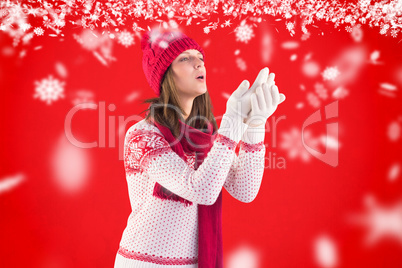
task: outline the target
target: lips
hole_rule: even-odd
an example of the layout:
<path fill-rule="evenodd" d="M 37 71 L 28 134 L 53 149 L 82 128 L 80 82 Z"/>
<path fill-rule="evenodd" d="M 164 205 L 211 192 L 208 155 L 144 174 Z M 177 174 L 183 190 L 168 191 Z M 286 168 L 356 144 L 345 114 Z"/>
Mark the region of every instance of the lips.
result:
<path fill-rule="evenodd" d="M 199 74 L 196 78 L 197 80 L 201 80 L 204 81 L 205 79 L 205 74 Z"/>

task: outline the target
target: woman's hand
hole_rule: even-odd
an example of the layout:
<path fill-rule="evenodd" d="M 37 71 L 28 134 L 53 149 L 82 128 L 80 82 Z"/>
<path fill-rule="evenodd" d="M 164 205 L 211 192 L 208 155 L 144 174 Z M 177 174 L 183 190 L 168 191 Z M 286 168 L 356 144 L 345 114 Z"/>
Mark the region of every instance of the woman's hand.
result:
<path fill-rule="evenodd" d="M 286 98 L 284 94 L 280 93 L 277 86 L 271 80 L 266 83 L 262 83 L 262 86 L 258 86 L 255 93 L 252 93 L 251 97 L 251 109 L 250 113 L 248 117 L 244 119 L 244 123 L 252 127 L 257 127 L 261 125 L 265 124 L 266 120 L 274 113 L 278 105 L 283 102 Z"/>
<path fill-rule="evenodd" d="M 243 121 L 243 119 L 247 118 L 248 113 L 251 111 L 250 98 L 250 94 L 246 94 L 248 93 L 249 83 L 247 80 L 244 80 L 239 86 L 232 94 L 229 98 L 227 102 L 227 106 L 225 114 L 231 115 L 232 116 L 241 117 Z"/>
<path fill-rule="evenodd" d="M 260 71 L 258 75 L 250 89 L 249 88 L 249 81 L 245 80 L 241 83 L 237 90 L 231 95 L 227 103 L 227 112 L 230 112 L 231 114 L 235 114 L 239 116 L 244 120 L 248 117 L 251 111 L 251 98 L 252 93 L 255 93 L 257 87 L 262 85 L 263 82 L 273 83 L 274 77 L 275 77 L 273 73 L 268 76 L 269 70 L 266 66 Z"/>

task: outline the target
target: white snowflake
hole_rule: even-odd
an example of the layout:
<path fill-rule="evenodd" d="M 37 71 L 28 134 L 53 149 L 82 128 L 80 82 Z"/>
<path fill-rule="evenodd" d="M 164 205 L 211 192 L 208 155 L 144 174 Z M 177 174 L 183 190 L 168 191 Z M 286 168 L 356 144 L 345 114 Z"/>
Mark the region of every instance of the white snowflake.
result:
<path fill-rule="evenodd" d="M 124 31 L 118 34 L 118 43 L 119 43 L 126 47 L 126 48 L 134 44 L 134 35 L 129 32 L 126 30 L 124 30 Z"/>
<path fill-rule="evenodd" d="M 73 101 L 72 99 L 73 106 L 81 104 L 83 108 L 84 107 L 91 107 L 91 104 L 95 103 L 94 98 L 94 94 L 92 91 L 86 90 L 80 90 L 76 92 L 75 92 Z"/>
<path fill-rule="evenodd" d="M 390 25 L 386 24 L 382 26 L 380 32 L 381 35 L 385 35 L 387 32 L 389 28 L 389 26 Z"/>
<path fill-rule="evenodd" d="M 254 35 L 252 27 L 246 23 L 244 19 L 239 26 L 234 30 L 236 34 L 236 41 L 245 42 L 243 43 L 248 43 L 249 40 L 254 37 Z"/>
<path fill-rule="evenodd" d="M 178 27 L 178 25 L 176 21 L 174 20 L 169 20 L 169 24 L 172 29 L 177 29 Z"/>
<path fill-rule="evenodd" d="M 30 40 L 34 37 L 34 34 L 33 33 L 29 33 L 25 35 L 22 39 L 22 40 L 24 44 L 28 44 Z"/>
<path fill-rule="evenodd" d="M 24 32 L 30 29 L 31 27 L 32 26 L 28 23 L 24 23 L 20 25 L 21 28 Z"/>
<path fill-rule="evenodd" d="M 401 165 L 399 163 L 395 163 L 389 168 L 388 173 L 388 180 L 390 181 L 394 181 L 399 177 L 401 170 Z"/>
<path fill-rule="evenodd" d="M 286 27 L 289 32 L 292 36 L 296 33 L 295 32 L 294 27 L 295 29 L 295 24 L 292 22 L 288 22 L 287 24 L 286 22 Z"/>
<path fill-rule="evenodd" d="M 226 20 L 224 24 L 225 27 L 230 27 L 231 24 L 230 20 Z"/>
<path fill-rule="evenodd" d="M 332 97 L 336 99 L 340 99 L 345 98 L 348 94 L 349 96 L 349 91 L 343 87 L 341 86 L 337 88 L 333 91 L 332 96 Z"/>
<path fill-rule="evenodd" d="M 323 267 L 328 268 L 333 267 L 337 267 L 339 262 L 338 251 L 337 244 L 336 246 L 336 241 L 327 234 L 323 233 L 324 234 L 321 234 L 315 239 L 314 244 L 314 248 L 315 258 L 317 263 L 319 267 Z"/>
<path fill-rule="evenodd" d="M 308 102 L 312 107 L 316 108 L 320 107 L 321 103 L 317 96 L 313 93 L 309 92 L 306 97 Z"/>
<path fill-rule="evenodd" d="M 243 71 L 246 71 L 247 70 L 247 66 L 245 61 L 241 58 L 240 57 L 236 59 L 236 63 L 238 68 Z"/>
<path fill-rule="evenodd" d="M 394 38 L 396 38 L 398 34 L 398 30 L 394 29 L 392 30 L 391 31 L 391 36 Z"/>
<path fill-rule="evenodd" d="M 91 21 L 96 22 L 98 19 L 99 21 L 99 15 L 97 14 L 91 14 L 89 17 Z"/>
<path fill-rule="evenodd" d="M 363 8 L 367 7 L 370 3 L 372 1 L 368 0 L 359 0 L 358 4 Z"/>
<path fill-rule="evenodd" d="M 305 33 L 301 36 L 301 40 L 304 41 L 305 41 L 310 38 L 310 34 L 311 35 L 308 31 L 307 33 Z"/>
<path fill-rule="evenodd" d="M 397 142 L 401 135 L 401 126 L 397 121 L 393 121 L 388 125 L 387 134 L 389 140 L 393 142 Z"/>
<path fill-rule="evenodd" d="M 314 85 L 315 91 L 320 98 L 324 100 L 326 100 L 328 97 L 328 91 L 324 86 L 324 85 L 320 83 L 317 83 Z"/>
<path fill-rule="evenodd" d="M 347 15 L 344 20 L 346 24 L 347 23 L 350 23 L 352 20 L 352 16 L 351 15 Z"/>
<path fill-rule="evenodd" d="M 322 74 L 324 80 L 335 80 L 337 76 L 338 77 L 340 73 L 337 67 L 335 66 L 333 67 L 327 67 Z"/>
<path fill-rule="evenodd" d="M 307 162 L 309 161 L 312 155 L 304 148 L 303 142 L 311 148 L 316 148 L 320 142 L 318 139 L 312 137 L 311 131 L 305 130 L 303 133 L 303 138 L 301 131 L 297 128 L 293 128 L 287 133 L 282 133 L 282 140 L 280 144 L 280 148 L 288 151 L 289 158 L 293 159 L 299 157 L 302 161 Z"/>
<path fill-rule="evenodd" d="M 334 24 L 335 28 L 341 25 L 348 24 L 346 30 L 351 32 L 354 25 L 358 22 L 380 29 L 381 34 L 390 34 L 394 36 L 399 33 L 402 23 L 401 13 L 402 5 L 401 0 L 381 1 L 360 0 L 356 3 L 341 3 L 337 1 L 307 1 L 303 0 L 293 1 L 261 1 L 257 0 L 249 1 L 229 1 L 220 7 L 222 1 L 218 0 L 210 1 L 200 1 L 196 4 L 192 1 L 165 1 L 161 0 L 145 1 L 122 1 L 110 0 L 105 4 L 101 4 L 97 1 L 91 0 L 64 0 L 64 5 L 58 5 L 49 1 L 27 1 L 39 3 L 34 8 L 29 5 L 20 3 L 21 1 L 8 1 L 1 1 L 0 17 L 6 25 L 0 27 L 3 29 L 8 27 L 7 33 L 13 37 L 15 29 L 10 30 L 10 28 L 21 24 L 16 22 L 28 15 L 44 18 L 41 27 L 55 30 L 58 27 L 63 27 L 68 23 L 93 30 L 100 18 L 105 19 L 101 23 L 102 27 L 118 26 L 122 25 L 134 18 L 138 18 L 138 21 L 157 20 L 164 14 L 170 19 L 176 18 L 180 20 L 187 20 L 187 26 L 194 20 L 206 21 L 212 13 L 219 13 L 221 8 L 224 16 L 230 16 L 230 20 L 236 19 L 239 15 L 247 17 L 252 21 L 260 22 L 262 13 L 283 18 L 287 29 L 293 37 L 295 33 L 295 22 L 289 22 L 285 20 L 302 15 L 305 19 L 305 24 L 313 25 L 317 22 L 323 20 Z M 73 20 L 65 20 L 66 16 L 82 16 Z M 220 24 L 229 28 L 230 24 Z M 398 31 L 391 32 L 394 28 Z M 249 41 L 251 37 L 244 39 Z M 305 32 L 302 26 L 303 34 Z M 212 29 L 216 29 L 215 25 Z"/>
<path fill-rule="evenodd" d="M 363 31 L 360 26 L 354 26 L 352 30 L 351 35 L 355 42 L 361 42 L 361 41 L 363 37 Z"/>
<path fill-rule="evenodd" d="M 36 27 L 34 30 L 34 33 L 39 36 L 43 35 L 44 34 L 44 30 L 40 27 Z"/>
<path fill-rule="evenodd" d="M 204 27 L 204 29 L 203 30 L 205 34 L 208 34 L 210 31 L 210 27 Z"/>
<path fill-rule="evenodd" d="M 0 180 L 0 194 L 2 194 L 6 192 L 11 190 L 16 187 L 24 181 L 26 176 L 24 174 L 20 173 L 18 174 L 5 177 Z"/>
<path fill-rule="evenodd" d="M 60 82 L 59 80 L 55 79 L 54 79 L 52 75 L 49 75 L 48 78 L 45 78 L 40 81 L 35 81 L 35 91 L 34 98 L 38 98 L 39 97 L 42 101 L 46 101 L 48 105 L 57 100 L 60 98 L 64 98 L 64 88 L 65 82 Z"/>
<path fill-rule="evenodd" d="M 380 56 L 380 51 L 376 50 L 374 51 L 370 54 L 370 61 L 375 64 L 376 63 L 378 63 L 378 60 Z"/>
<path fill-rule="evenodd" d="M 132 27 L 133 31 L 143 31 L 144 29 L 138 26 L 139 25 L 135 22 L 134 22 Z"/>
<path fill-rule="evenodd" d="M 373 196 L 369 195 L 365 199 L 365 204 L 366 208 L 364 213 L 349 216 L 349 221 L 354 224 L 365 226 L 368 232 L 366 236 L 365 243 L 368 247 L 373 245 L 382 239 L 387 238 L 393 239 L 402 244 L 402 201 L 397 202 L 391 206 L 379 205 Z"/>

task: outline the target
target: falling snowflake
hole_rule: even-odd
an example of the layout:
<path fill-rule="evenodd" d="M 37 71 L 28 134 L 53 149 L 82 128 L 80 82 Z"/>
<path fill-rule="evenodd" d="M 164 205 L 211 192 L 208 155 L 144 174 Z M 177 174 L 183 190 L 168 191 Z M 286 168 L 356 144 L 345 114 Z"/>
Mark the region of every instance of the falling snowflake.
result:
<path fill-rule="evenodd" d="M 74 39 L 85 49 L 93 52 L 93 54 L 100 62 L 106 66 L 108 65 L 108 61 L 116 61 L 116 58 L 112 54 L 113 43 L 110 36 L 105 35 L 101 35 L 100 33 L 95 30 L 93 31 L 89 30 L 85 30 L 79 35 L 73 34 Z"/>
<path fill-rule="evenodd" d="M 336 66 L 334 67 L 327 67 L 322 74 L 324 80 L 335 80 L 335 78 L 339 76 L 340 73 L 337 67 Z"/>
<path fill-rule="evenodd" d="M 203 30 L 205 34 L 208 34 L 210 31 L 210 27 L 204 27 L 204 29 Z"/>
<path fill-rule="evenodd" d="M 118 34 L 118 43 L 119 43 L 126 47 L 126 48 L 134 44 L 134 35 L 129 32 L 126 30 L 124 30 L 124 31 Z"/>
<path fill-rule="evenodd" d="M 356 26 L 352 28 L 352 30 L 351 35 L 354 41 L 357 42 L 361 42 L 363 37 L 363 31 L 360 26 L 361 25 L 357 26 Z"/>
<path fill-rule="evenodd" d="M 0 194 L 2 194 L 6 192 L 11 190 L 16 187 L 24 181 L 26 176 L 24 174 L 20 173 L 15 175 L 6 177 L 1 179 L 0 182 Z"/>
<path fill-rule="evenodd" d="M 228 264 L 227 267 L 234 268 L 242 268 L 246 267 L 249 268 L 253 268 L 260 267 L 259 264 L 261 261 L 262 257 L 261 252 L 259 252 L 257 248 L 254 248 L 249 245 L 244 244 L 240 246 L 239 246 L 230 253 L 228 254 L 227 261 Z"/>
<path fill-rule="evenodd" d="M 135 22 L 134 22 L 132 27 L 133 31 L 143 31 L 144 29 L 138 26 L 139 25 Z"/>
<path fill-rule="evenodd" d="M 23 31 L 27 31 L 28 30 L 32 27 L 31 26 L 29 23 L 24 23 L 20 25 L 20 26 Z"/>
<path fill-rule="evenodd" d="M 392 30 L 391 31 L 391 36 L 394 38 L 396 38 L 398 34 L 398 30 L 394 29 Z"/>
<path fill-rule="evenodd" d="M 395 91 L 397 90 L 397 86 L 393 85 L 395 84 L 385 83 L 380 83 L 380 87 L 383 89 L 390 91 Z"/>
<path fill-rule="evenodd" d="M 308 40 L 309 39 L 311 34 L 308 32 L 309 33 L 305 33 L 301 36 L 301 40 L 304 41 Z"/>
<path fill-rule="evenodd" d="M 287 24 L 286 22 L 286 27 L 289 32 L 292 36 L 296 33 L 295 32 L 294 30 L 295 26 L 293 22 L 288 22 Z"/>
<path fill-rule="evenodd" d="M 28 44 L 30 40 L 34 37 L 34 34 L 33 33 L 29 33 L 25 35 L 22 39 L 22 40 L 24 44 Z"/>
<path fill-rule="evenodd" d="M 401 134 L 401 128 L 400 124 L 396 121 L 392 121 L 388 126 L 388 128 L 387 135 L 390 141 L 395 142 L 400 138 Z"/>
<path fill-rule="evenodd" d="M 373 64 L 377 64 L 378 62 L 378 60 L 380 56 L 380 51 L 376 50 L 374 51 L 370 54 L 370 60 Z"/>
<path fill-rule="evenodd" d="M 173 20 L 169 20 L 169 24 L 170 28 L 175 29 L 179 28 L 178 27 L 178 26 L 177 22 Z"/>
<path fill-rule="evenodd" d="M 43 35 L 44 34 L 44 30 L 40 27 L 36 27 L 34 30 L 34 33 L 39 36 Z"/>
<path fill-rule="evenodd" d="M 317 147 L 320 142 L 318 139 L 312 137 L 311 131 L 305 130 L 303 133 L 303 137 L 301 131 L 297 128 L 293 128 L 287 133 L 282 133 L 282 141 L 280 144 L 280 148 L 288 151 L 288 156 L 292 159 L 299 157 L 302 161 L 307 162 L 309 161 L 312 155 L 306 150 L 303 143 L 303 138 L 305 144 L 312 148 Z"/>
<path fill-rule="evenodd" d="M 300 102 L 296 104 L 296 109 L 300 109 L 304 107 L 304 103 L 302 102 Z"/>
<path fill-rule="evenodd" d="M 317 263 L 321 267 L 327 267 L 325 268 L 335 267 L 338 265 L 339 261 L 338 253 L 338 249 L 334 240 L 329 235 L 325 234 L 321 234 L 315 239 L 314 243 L 314 247 L 315 257 Z"/>
<path fill-rule="evenodd" d="M 282 48 L 285 49 L 290 49 L 288 50 L 297 49 L 300 45 L 300 43 L 295 41 L 285 41 L 287 42 L 283 42 L 281 45 Z"/>
<path fill-rule="evenodd" d="M 251 26 L 247 24 L 245 20 L 243 20 L 239 26 L 234 30 L 236 34 L 236 41 L 245 42 L 243 43 L 248 43 L 249 40 L 254 37 L 254 35 L 253 30 Z"/>
<path fill-rule="evenodd" d="M 73 106 L 81 104 L 82 107 L 91 107 L 91 104 L 95 103 L 94 98 L 94 94 L 92 91 L 86 90 L 80 90 L 76 92 L 72 95 L 75 95 L 72 101 Z"/>
<path fill-rule="evenodd" d="M 308 32 L 306 25 L 312 25 L 316 26 L 318 22 L 325 21 L 332 24 L 336 27 L 343 25 L 348 32 L 352 31 L 357 22 L 378 28 L 381 34 L 391 34 L 394 38 L 400 33 L 401 25 L 401 11 L 402 5 L 400 0 L 380 1 L 361 0 L 357 3 L 337 1 L 307 1 L 303 0 L 293 1 L 238 1 L 211 1 L 164 1 L 160 0 L 138 1 L 118 1 L 114 0 L 104 1 L 82 0 L 77 1 L 69 0 L 64 0 L 65 4 L 61 5 L 56 1 L 0 1 L 0 17 L 3 21 L 0 29 L 7 29 L 6 33 L 16 39 L 15 44 L 28 32 L 23 32 L 20 20 L 24 19 L 34 22 L 32 28 L 42 27 L 55 31 L 56 35 L 60 35 L 62 29 L 70 23 L 75 27 L 89 28 L 93 30 L 97 27 L 109 28 L 114 27 L 119 31 L 124 30 L 118 27 L 134 20 L 142 21 L 145 28 L 149 21 L 155 20 L 159 21 L 163 13 L 170 19 L 186 20 L 189 26 L 193 20 L 199 20 L 196 24 L 205 29 L 205 25 L 199 25 L 205 22 L 212 13 L 220 13 L 224 16 L 230 16 L 229 20 L 219 25 L 230 28 L 230 21 L 242 16 L 247 17 L 251 21 L 259 23 L 265 15 L 270 16 L 281 17 L 291 35 L 295 34 L 295 22 L 289 22 L 285 20 L 298 17 L 304 20 L 301 29 L 304 35 Z M 65 20 L 71 16 L 77 16 L 75 20 Z M 249 36 L 240 40 L 249 40 L 253 37 Z M 134 32 L 140 26 L 133 27 Z M 214 25 L 212 29 L 216 29 L 218 25 Z M 35 8 L 30 4 L 35 2 Z"/>
<path fill-rule="evenodd" d="M 320 67 L 317 62 L 313 61 L 307 61 L 305 60 L 302 66 L 302 70 L 305 75 L 309 77 L 314 77 L 318 75 L 320 71 Z"/>
<path fill-rule="evenodd" d="M 400 201 L 391 206 L 382 206 L 377 203 L 373 196 L 369 195 L 365 199 L 365 204 L 366 208 L 364 213 L 361 213 L 357 215 L 350 215 L 348 218 L 350 222 L 354 224 L 363 225 L 368 231 L 365 239 L 365 243 L 368 247 L 373 245 L 382 239 L 386 238 L 390 238 L 395 240 L 402 244 L 402 202 Z"/>
<path fill-rule="evenodd" d="M 230 27 L 231 25 L 231 24 L 230 20 L 228 20 L 224 22 L 226 23 L 222 24 L 226 27 Z"/>
<path fill-rule="evenodd" d="M 246 71 L 247 70 L 247 66 L 245 61 L 241 58 L 240 57 L 236 59 L 236 63 L 238 68 L 242 71 Z"/>
<path fill-rule="evenodd" d="M 389 168 L 388 173 L 388 180 L 390 181 L 394 181 L 399 177 L 401 169 L 401 165 L 399 163 L 395 163 Z"/>
<path fill-rule="evenodd" d="M 333 98 L 337 99 L 341 99 L 346 97 L 349 93 L 349 91 L 343 87 L 341 86 L 339 87 L 333 91 L 332 96 Z"/>
<path fill-rule="evenodd" d="M 312 107 L 316 108 L 320 107 L 321 102 L 320 101 L 317 96 L 313 93 L 309 92 L 306 97 L 308 102 Z"/>
<path fill-rule="evenodd" d="M 389 28 L 389 26 L 390 25 L 386 24 L 384 25 L 383 25 L 380 31 L 380 34 L 385 35 L 387 32 Z"/>
<path fill-rule="evenodd" d="M 328 91 L 324 86 L 324 85 L 320 83 L 317 83 L 314 85 L 315 91 L 320 98 L 324 100 L 326 100 L 328 97 Z"/>
<path fill-rule="evenodd" d="M 60 98 L 64 98 L 64 88 L 65 82 L 60 82 L 60 81 L 56 79 L 55 80 L 51 74 L 47 79 L 45 78 L 40 81 L 35 81 L 35 91 L 34 98 L 38 98 L 38 97 L 43 101 L 47 101 L 45 102 L 49 105 L 54 101 L 58 100 Z"/>
<path fill-rule="evenodd" d="M 358 4 L 363 8 L 365 8 L 370 4 L 371 0 L 359 0 Z"/>

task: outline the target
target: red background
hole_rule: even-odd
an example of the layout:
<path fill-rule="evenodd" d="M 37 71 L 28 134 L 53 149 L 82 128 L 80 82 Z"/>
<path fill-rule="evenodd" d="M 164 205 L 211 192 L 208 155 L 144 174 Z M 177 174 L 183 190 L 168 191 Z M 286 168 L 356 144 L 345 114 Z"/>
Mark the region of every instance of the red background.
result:
<path fill-rule="evenodd" d="M 368 194 L 373 196 L 379 205 L 394 205 L 401 199 L 402 179 L 400 175 L 393 181 L 386 179 L 391 164 L 401 162 L 401 137 L 393 141 L 388 138 L 389 123 L 396 122 L 401 126 L 402 49 L 400 39 L 380 35 L 377 30 L 362 26 L 364 35 L 361 42 L 356 43 L 348 32 L 319 23 L 307 41 L 301 41 L 301 33 L 290 36 L 283 23 L 270 20 L 253 27 L 255 36 L 247 44 L 236 41 L 234 27 L 220 28 L 206 35 L 198 25 L 180 26 L 184 32 L 205 47 L 208 89 L 213 103 L 215 117 L 224 114 L 227 99 L 222 93 L 231 94 L 244 78 L 253 82 L 260 69 L 267 66 L 276 74 L 276 84 L 288 99 L 276 109 L 275 116 L 287 116 L 277 125 L 277 143 L 281 144 L 281 134 L 295 127 L 300 130 L 305 119 L 318 109 L 309 105 L 305 92 L 314 92 L 314 83 L 322 83 L 332 92 L 335 88 L 319 75 L 312 78 L 305 75 L 302 70 L 304 56 L 310 53 L 322 72 L 326 66 L 332 66 L 347 48 L 364 48 L 366 59 L 361 68 L 345 86 L 350 94 L 339 101 L 339 116 L 334 121 L 339 123 L 340 133 L 339 166 L 333 167 L 313 157 L 308 162 L 288 157 L 288 151 L 271 145 L 271 132 L 266 135 L 267 150 L 286 160 L 286 169 L 266 168 L 258 197 L 248 205 L 235 200 L 224 190 L 223 210 L 224 254 L 226 263 L 231 252 L 241 245 L 246 244 L 262 253 L 260 267 L 322 267 L 315 261 L 314 240 L 322 234 L 328 234 L 335 246 L 339 267 L 402 267 L 402 239 L 380 239 L 371 247 L 363 246 L 367 229 L 347 223 L 347 215 L 364 212 L 364 197 Z M 114 42 L 113 55 L 117 60 L 105 66 L 73 39 L 72 33 L 80 34 L 80 29 L 64 29 L 65 40 L 52 37 L 36 37 L 26 49 L 28 54 L 22 58 L 18 57 L 18 49 L 11 55 L 2 54 L 0 70 L 1 86 L 1 148 L 0 181 L 21 172 L 26 178 L 16 187 L 0 193 L 0 267 L 112 267 L 124 227 L 130 212 L 130 208 L 123 164 L 119 157 L 119 149 L 107 147 L 110 135 L 106 134 L 106 147 L 86 149 L 92 162 L 85 184 L 73 194 L 66 193 L 55 181 L 51 167 L 51 157 L 57 140 L 64 132 L 64 119 L 72 106 L 73 93 L 82 88 L 95 92 L 94 103 L 116 104 L 114 112 L 106 110 L 106 116 L 116 117 L 116 145 L 119 141 L 117 121 L 119 116 L 137 115 L 148 106 L 140 104 L 141 100 L 155 96 L 146 82 L 142 69 L 139 40 L 136 35 L 134 45 L 127 48 Z M 98 110 L 87 109 L 77 113 L 73 120 L 72 130 L 77 139 L 88 142 L 98 141 Z M 49 105 L 33 96 L 35 89 L 34 83 L 50 74 L 65 82 L 65 97 Z M 271 58 L 267 63 L 261 59 L 263 34 L 271 36 Z M 384 82 L 398 86 L 394 98 L 379 93 L 379 84 Z M 55 68 L 56 62 L 61 62 L 68 69 L 68 76 L 60 79 Z M 314 136 L 325 135 L 325 121 L 310 128 Z M 370 53 L 379 50 L 383 64 L 369 64 Z M 282 49 L 281 44 L 287 41 L 296 41 L 301 45 L 293 50 Z M 2 49 L 11 47 L 11 38 L 1 33 L 0 40 Z M 247 63 L 247 71 L 237 68 L 236 57 L 240 57 Z M 130 102 L 125 98 L 136 91 L 139 96 Z M 299 55 L 295 61 L 288 60 L 293 53 Z M 304 102 L 304 108 L 296 109 L 298 102 Z M 335 100 L 330 97 L 321 106 Z M 128 122 L 125 131 L 136 122 Z M 300 84 L 305 85 L 306 91 L 300 90 Z M 241 54 L 234 55 L 238 48 Z"/>

